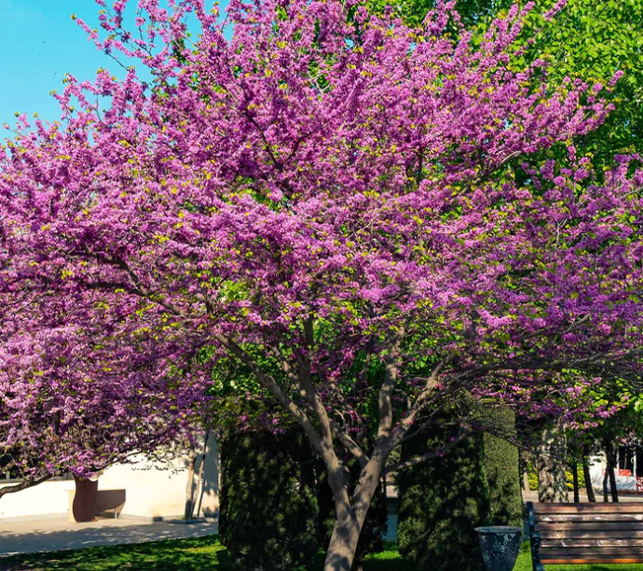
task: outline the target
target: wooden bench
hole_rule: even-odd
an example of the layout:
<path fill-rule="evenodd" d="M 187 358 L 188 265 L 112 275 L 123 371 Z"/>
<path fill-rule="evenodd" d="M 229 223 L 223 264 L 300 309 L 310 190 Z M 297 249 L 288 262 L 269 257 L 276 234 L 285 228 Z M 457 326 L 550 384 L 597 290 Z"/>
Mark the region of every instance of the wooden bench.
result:
<path fill-rule="evenodd" d="M 527 502 L 533 571 L 544 571 L 544 564 L 554 564 L 643 563 L 643 503 L 599 503 L 565 504 L 537 503 Z"/>

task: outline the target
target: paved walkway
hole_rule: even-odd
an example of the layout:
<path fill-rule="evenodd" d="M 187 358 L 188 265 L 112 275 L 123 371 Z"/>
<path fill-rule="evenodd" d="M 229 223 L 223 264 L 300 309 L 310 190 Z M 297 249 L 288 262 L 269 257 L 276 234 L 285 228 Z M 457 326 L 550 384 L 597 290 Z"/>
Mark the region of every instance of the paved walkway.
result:
<path fill-rule="evenodd" d="M 633 502 L 643 502 L 643 496 L 638 495 L 636 496 L 629 495 L 625 492 L 621 491 L 619 495 L 619 501 L 628 503 Z M 522 496 L 524 502 L 530 501 L 534 502 L 538 502 L 538 491 L 526 491 L 522 490 Z M 602 489 L 594 489 L 595 498 L 598 503 L 603 503 L 603 493 Z M 588 503 L 588 498 L 584 489 L 580 489 L 580 503 Z M 573 491 L 568 491 L 568 501 L 573 503 Z"/>
<path fill-rule="evenodd" d="M 107 545 L 112 545 L 170 539 L 177 539 L 217 534 L 217 522 L 184 523 L 180 522 L 146 522 L 124 519 L 102 519 L 89 523 L 72 523 L 63 518 L 37 521 L 0 524 L 0 557 L 21 553 L 52 551 Z M 397 514 L 389 515 L 389 527 L 386 539 L 396 540 Z M 537 492 L 523 492 L 523 501 L 537 501 Z M 623 497 L 621 501 L 643 501 L 643 497 Z M 582 492 L 580 501 L 587 501 L 586 495 Z M 602 494 L 597 494 L 597 499 L 602 502 Z"/>
<path fill-rule="evenodd" d="M 53 519 L 31 522 L 0 524 L 0 557 L 21 553 L 26 553 L 75 549 L 104 545 L 109 545 L 204 536 L 217 533 L 217 524 L 213 522 L 186 523 L 169 521 L 148 523 L 135 520 L 119 519 L 100 519 L 96 522 L 84 523 L 71 523 L 64 519 Z"/>

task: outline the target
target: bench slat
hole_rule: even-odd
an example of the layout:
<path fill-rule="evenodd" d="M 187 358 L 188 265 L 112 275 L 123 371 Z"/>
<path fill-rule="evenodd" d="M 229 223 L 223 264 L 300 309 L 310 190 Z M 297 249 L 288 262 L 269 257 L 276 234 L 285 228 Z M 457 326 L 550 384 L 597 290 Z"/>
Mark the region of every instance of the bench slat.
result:
<path fill-rule="evenodd" d="M 542 540 L 553 539 L 585 539 L 630 538 L 639 538 L 643 539 L 643 526 L 638 530 L 629 530 L 631 529 L 619 530 L 606 529 L 600 530 L 590 530 L 586 531 L 575 529 L 580 526 L 575 526 L 574 528 L 566 530 L 540 530 L 539 534 Z"/>
<path fill-rule="evenodd" d="M 585 548 L 597 548 L 622 547 L 639 547 L 643 548 L 643 539 L 610 538 L 604 539 L 583 539 L 574 538 L 570 539 L 544 539 L 541 544 L 541 552 L 554 548 L 565 548 L 575 550 Z"/>
<path fill-rule="evenodd" d="M 618 557 L 643 559 L 643 548 L 635 547 L 626 547 L 622 548 L 616 547 L 610 547 L 606 548 L 581 548 L 577 549 L 569 548 L 549 549 L 541 552 L 543 560 L 555 557 L 560 558 L 581 558 L 585 557 L 604 558 L 614 558 Z"/>
<path fill-rule="evenodd" d="M 616 504 L 612 503 L 597 503 L 575 504 L 571 503 L 561 504 L 534 504 L 534 512 L 537 517 L 540 514 L 577 513 L 636 513 L 643 514 L 643 502 L 639 503 L 620 503 Z"/>
<path fill-rule="evenodd" d="M 603 563 L 620 564 L 624 564 L 643 563 L 643 557 L 638 558 L 626 557 L 603 558 L 591 557 L 589 556 L 581 558 L 570 558 L 553 557 L 546 556 L 548 557 L 541 557 L 541 563 L 546 564 L 599 564 Z"/>
<path fill-rule="evenodd" d="M 643 522 L 578 522 L 574 523 L 566 522 L 553 522 L 551 523 L 544 523 L 536 524 L 536 530 L 540 533 L 547 531 L 577 530 L 585 532 L 598 531 L 625 531 L 623 530 L 639 531 L 643 530 Z"/>
<path fill-rule="evenodd" d="M 567 522 L 631 522 L 638 521 L 643 522 L 643 513 L 603 513 L 599 514 L 536 514 L 535 520 L 537 525 L 540 523 Z"/>

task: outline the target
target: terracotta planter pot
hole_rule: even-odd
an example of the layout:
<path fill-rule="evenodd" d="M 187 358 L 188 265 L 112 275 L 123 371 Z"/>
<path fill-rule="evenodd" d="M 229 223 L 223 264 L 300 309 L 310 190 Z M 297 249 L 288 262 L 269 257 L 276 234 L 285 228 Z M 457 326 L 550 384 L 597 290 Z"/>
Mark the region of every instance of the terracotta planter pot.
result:
<path fill-rule="evenodd" d="M 73 516 L 73 521 L 80 522 L 86 522 L 93 521 L 96 514 L 95 510 L 98 488 L 98 481 L 94 481 L 75 477 L 75 492 L 70 516 Z"/>

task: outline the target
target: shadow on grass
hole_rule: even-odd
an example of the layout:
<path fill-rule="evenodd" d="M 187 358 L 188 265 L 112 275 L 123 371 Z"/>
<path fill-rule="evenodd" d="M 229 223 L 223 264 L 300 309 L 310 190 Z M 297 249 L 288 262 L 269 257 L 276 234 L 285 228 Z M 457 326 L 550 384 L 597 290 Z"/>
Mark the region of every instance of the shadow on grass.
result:
<path fill-rule="evenodd" d="M 369 560 L 364 563 L 364 571 L 413 571 L 409 563 L 400 559 L 394 560 L 380 560 Z"/>
<path fill-rule="evenodd" d="M 409 562 L 404 561 L 397 552 L 397 546 L 395 542 L 387 540 L 384 544 L 384 552 L 369 556 L 363 565 L 364 571 L 416 571 Z M 309 571 L 323 571 L 324 553 L 320 552 L 315 558 L 314 565 Z"/>
<path fill-rule="evenodd" d="M 141 570 L 160 571 L 202 571 L 206 569 L 214 569 L 218 571 L 231 571 L 229 557 L 214 535 L 205 537 L 115 546 L 96 547 L 78 550 L 15 556 L 0 559 L 0 570 L 5 571 L 135 571 Z"/>
<path fill-rule="evenodd" d="M 0 558 L 0 571 L 205 571 L 233 571 L 228 553 L 214 535 L 203 537 L 112 546 L 94 547 L 78 550 L 24 555 Z M 371 555 L 364 564 L 364 571 L 414 571 L 410 564 L 400 557 L 394 542 L 386 542 L 384 553 Z M 564 566 L 551 566 L 551 571 L 643 571 L 643 565 L 583 565 L 570 567 Z M 523 549 L 514 571 L 531 571 L 531 557 L 527 550 Z M 319 553 L 315 559 L 315 563 L 310 571 L 323 571 L 324 553 Z"/>
<path fill-rule="evenodd" d="M 0 571 L 169 571 L 233 571 L 228 553 L 215 536 L 112 546 L 94 547 L 77 550 L 30 554 L 0 558 Z M 387 542 L 385 552 L 371 556 L 364 564 L 364 571 L 411 571 L 410 566 L 399 557 L 394 543 Z M 311 571 L 323 571 L 324 553 L 319 553 L 315 559 L 315 563 Z"/>

